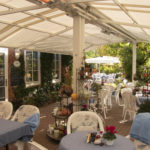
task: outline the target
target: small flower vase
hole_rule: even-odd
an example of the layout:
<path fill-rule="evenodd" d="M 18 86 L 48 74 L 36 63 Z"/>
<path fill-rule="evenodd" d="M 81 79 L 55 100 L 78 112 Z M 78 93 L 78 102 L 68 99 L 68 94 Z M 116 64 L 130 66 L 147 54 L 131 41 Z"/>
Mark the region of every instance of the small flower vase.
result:
<path fill-rule="evenodd" d="M 106 145 L 113 145 L 114 144 L 114 140 L 105 140 Z"/>

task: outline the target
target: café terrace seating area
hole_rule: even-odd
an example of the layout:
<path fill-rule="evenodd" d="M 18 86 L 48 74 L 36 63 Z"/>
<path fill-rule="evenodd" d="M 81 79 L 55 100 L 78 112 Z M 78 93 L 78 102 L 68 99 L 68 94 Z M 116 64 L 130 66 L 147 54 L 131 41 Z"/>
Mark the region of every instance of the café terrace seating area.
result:
<path fill-rule="evenodd" d="M 144 74 L 143 79 L 146 78 L 144 85 L 136 86 L 137 60 L 137 44 L 140 42 L 150 43 L 150 24 L 149 20 L 150 14 L 150 0 L 144 0 L 139 1 L 135 0 L 0 0 L 0 95 L 4 96 L 0 99 L 0 150 L 104 150 L 150 150 L 150 116 L 148 110 L 144 111 L 142 106 L 147 104 L 150 99 L 150 73 Z M 21 88 L 16 92 L 10 88 L 16 89 L 25 82 L 24 88 L 38 86 L 43 96 L 35 98 L 42 99 L 45 91 L 40 89 L 42 82 L 40 73 L 41 65 L 38 60 L 40 53 L 68 55 L 72 56 L 72 69 L 70 74 L 72 82 L 70 85 L 63 84 L 60 89 L 55 91 L 59 99 L 45 103 L 41 103 L 37 106 L 33 104 L 24 104 L 20 103 L 21 99 L 17 101 L 18 108 L 16 109 L 13 101 L 16 97 L 10 101 L 9 97 L 11 95 L 20 94 Z M 106 74 L 98 72 L 94 73 L 90 67 L 86 72 L 85 59 L 85 51 L 94 50 L 100 46 L 115 43 L 120 43 L 127 42 L 132 44 L 132 66 L 131 81 L 127 81 L 123 75 L 119 78 L 114 74 Z M 37 89 L 31 94 L 29 93 L 28 97 L 23 97 L 22 101 L 26 100 L 30 103 L 30 97 L 39 92 Z M 23 65 L 24 70 L 16 73 Z M 58 80 L 52 80 L 52 84 L 56 84 Z M 24 55 L 21 62 L 20 52 Z M 29 68 L 32 63 L 32 72 Z M 113 64 L 113 59 L 108 63 Z M 64 70 L 60 66 L 58 70 Z M 36 81 L 30 84 L 30 80 Z M 45 84 L 49 85 L 50 81 Z"/>
<path fill-rule="evenodd" d="M 33 133 L 25 133 L 23 134 L 30 138 L 26 141 L 22 141 L 22 139 L 18 138 L 18 141 L 12 140 L 8 145 L 10 150 L 15 150 L 21 146 L 22 150 L 22 142 L 25 149 L 26 150 L 34 148 L 38 150 L 47 150 L 45 149 L 55 150 L 60 149 L 61 139 L 64 139 L 59 130 L 59 134 L 55 134 L 56 124 L 58 125 L 57 131 L 60 126 L 66 126 L 65 131 L 66 129 L 65 138 L 68 134 L 85 131 L 104 131 L 106 125 L 110 125 L 115 127 L 117 132 L 118 138 L 123 137 L 128 140 L 135 141 L 134 138 L 130 137 L 131 128 L 140 104 L 144 102 L 141 95 L 139 96 L 140 91 L 135 94 L 137 95 L 133 95 L 134 88 L 133 83 L 126 83 L 125 85 L 121 83 L 114 87 L 115 84 L 109 80 L 109 76 L 108 78 L 104 83 L 96 82 L 100 79 L 94 80 L 90 79 L 90 88 L 84 85 L 87 84 L 89 79 L 85 80 L 85 84 L 81 87 L 85 94 L 89 93 L 88 98 L 82 102 L 77 100 L 79 99 L 72 94 L 71 98 L 64 98 L 64 101 L 61 102 L 61 108 L 70 103 L 73 103 L 73 106 L 76 111 L 71 115 L 67 115 L 67 119 L 62 118 L 56 119 L 55 114 L 57 117 L 60 106 L 60 101 L 53 103 L 48 104 L 38 108 L 34 106 L 30 105 L 23 105 L 18 108 L 16 112 L 12 115 L 13 106 L 10 102 L 2 101 L 0 102 L 1 118 L 4 119 L 9 120 L 26 123 L 29 125 Z M 99 84 L 98 94 L 93 88 L 91 82 L 95 84 Z M 134 143 L 136 144 L 142 145 L 145 143 L 138 143 L 139 141 Z M 77 105 L 77 101 L 82 103 Z M 53 134 L 51 131 L 53 126 Z M 51 132 L 53 136 L 49 136 Z M 145 87 L 141 87 L 142 90 Z M 127 140 L 124 144 L 126 145 Z M 57 112 L 55 111 L 57 107 Z M 2 150 L 5 148 L 0 148 Z M 112 78 L 111 74 L 110 78 Z M 67 99 L 71 99 L 70 101 Z M 128 143 L 129 145 L 132 143 Z"/>

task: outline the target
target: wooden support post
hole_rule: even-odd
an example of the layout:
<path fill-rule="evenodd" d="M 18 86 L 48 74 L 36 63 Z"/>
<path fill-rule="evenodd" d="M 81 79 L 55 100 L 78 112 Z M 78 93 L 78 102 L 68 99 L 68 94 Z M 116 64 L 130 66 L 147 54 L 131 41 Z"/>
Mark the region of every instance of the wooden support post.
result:
<path fill-rule="evenodd" d="M 78 73 L 83 64 L 82 65 L 83 61 L 84 51 L 83 52 L 84 48 L 84 42 L 85 44 L 84 35 L 84 31 L 85 33 L 84 29 L 85 19 L 80 16 L 75 16 L 73 19 L 73 69 L 72 84 L 73 92 L 78 94 L 79 79 L 78 76 L 79 76 Z M 79 102 L 77 101 L 73 104 L 75 104 L 73 108 L 73 111 L 77 111 L 78 110 L 78 106 Z"/>
<path fill-rule="evenodd" d="M 132 55 L 133 53 L 132 58 L 132 82 L 134 82 L 134 77 L 136 74 L 136 54 L 137 56 L 136 51 L 136 42 L 133 42 L 133 48 L 132 51 L 133 51 Z"/>
<path fill-rule="evenodd" d="M 82 65 L 82 64 L 84 53 L 83 48 L 84 50 L 84 29 L 85 19 L 80 16 L 76 16 L 74 17 L 73 28 L 73 68 L 72 85 L 73 90 L 75 93 L 79 92 L 77 91 L 78 89 L 78 72 Z"/>

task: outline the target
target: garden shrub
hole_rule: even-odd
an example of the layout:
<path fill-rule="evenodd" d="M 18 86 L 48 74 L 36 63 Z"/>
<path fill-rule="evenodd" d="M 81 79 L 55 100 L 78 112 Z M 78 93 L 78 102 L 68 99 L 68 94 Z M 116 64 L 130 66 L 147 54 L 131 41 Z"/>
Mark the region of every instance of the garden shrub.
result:
<path fill-rule="evenodd" d="M 147 100 L 142 104 L 141 104 L 139 109 L 138 112 L 138 113 L 142 113 L 149 112 L 150 114 L 150 101 L 148 100 Z"/>

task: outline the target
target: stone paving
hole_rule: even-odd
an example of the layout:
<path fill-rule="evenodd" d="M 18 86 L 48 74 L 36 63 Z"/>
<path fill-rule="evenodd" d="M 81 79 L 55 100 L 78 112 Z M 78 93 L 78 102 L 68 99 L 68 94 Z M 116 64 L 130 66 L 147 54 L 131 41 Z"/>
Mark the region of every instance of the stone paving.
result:
<path fill-rule="evenodd" d="M 33 140 L 39 143 L 44 146 L 50 150 L 57 150 L 59 142 L 57 142 L 49 138 L 46 134 L 46 133 L 48 126 L 49 123 L 53 123 L 54 122 L 54 118 L 51 115 L 51 113 L 53 109 L 56 105 L 56 103 L 51 103 L 53 104 L 48 104 L 44 106 L 40 107 L 41 118 L 40 125 L 36 131 L 34 136 Z M 115 104 L 114 104 L 111 110 L 108 110 L 107 117 L 107 119 L 105 119 L 105 125 L 113 125 L 115 126 L 118 133 L 119 134 L 125 136 L 129 135 L 130 128 L 132 123 L 132 121 L 129 121 L 125 123 L 121 124 L 118 122 L 122 120 L 122 107 Z M 16 150 L 13 145 L 10 145 L 10 150 Z M 4 150 L 4 148 L 0 148 L 0 150 Z M 27 150 L 26 147 L 25 150 Z"/>

